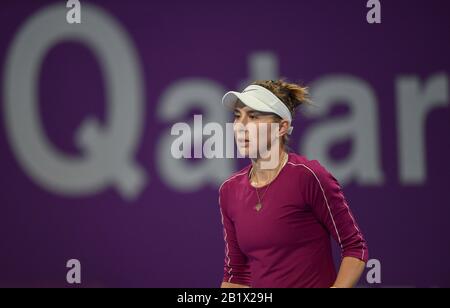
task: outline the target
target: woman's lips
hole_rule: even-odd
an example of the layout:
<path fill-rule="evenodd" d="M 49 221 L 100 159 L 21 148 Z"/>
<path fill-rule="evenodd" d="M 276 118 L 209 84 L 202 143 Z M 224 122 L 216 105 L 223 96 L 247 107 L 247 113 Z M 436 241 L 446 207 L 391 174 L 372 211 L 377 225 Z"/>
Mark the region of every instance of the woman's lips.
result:
<path fill-rule="evenodd" d="M 238 144 L 245 147 L 248 147 L 250 143 L 250 140 L 246 139 L 238 139 Z"/>

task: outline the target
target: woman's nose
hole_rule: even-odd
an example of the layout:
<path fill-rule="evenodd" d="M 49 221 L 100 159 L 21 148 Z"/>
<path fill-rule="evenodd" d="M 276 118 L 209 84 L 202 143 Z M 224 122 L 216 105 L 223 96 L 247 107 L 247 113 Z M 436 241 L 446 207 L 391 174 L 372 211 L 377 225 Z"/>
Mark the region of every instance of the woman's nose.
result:
<path fill-rule="evenodd" d="M 246 120 L 239 119 L 235 121 L 234 126 L 234 130 L 239 133 L 243 133 L 246 132 L 247 128 L 246 127 Z"/>

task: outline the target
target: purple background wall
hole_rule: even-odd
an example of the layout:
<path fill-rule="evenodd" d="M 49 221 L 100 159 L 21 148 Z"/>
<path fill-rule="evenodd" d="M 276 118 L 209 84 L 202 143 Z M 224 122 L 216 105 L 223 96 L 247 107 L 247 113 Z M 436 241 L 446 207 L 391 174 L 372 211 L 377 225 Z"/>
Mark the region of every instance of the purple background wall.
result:
<path fill-rule="evenodd" d="M 31 178 L 17 160 L 8 137 L 5 120 L 4 73 L 8 51 L 19 29 L 30 16 L 55 1 L 2 1 L 0 13 L 0 69 L 2 73 L 0 103 L 0 188 L 0 286 L 66 286 L 66 260 L 74 258 L 81 260 L 83 286 L 132 287 L 214 287 L 220 283 L 223 259 L 223 240 L 217 201 L 217 186 L 215 182 L 190 192 L 176 190 L 161 179 L 157 155 L 159 138 L 173 123 L 160 119 L 157 110 L 166 89 L 183 78 L 196 77 L 211 80 L 226 89 L 236 89 L 248 76 L 248 56 L 254 52 L 269 51 L 278 57 L 280 75 L 308 83 L 330 74 L 348 74 L 362 79 L 371 86 L 376 96 L 379 115 L 381 164 L 385 179 L 383 185 L 361 185 L 353 181 L 345 185 L 346 196 L 368 241 L 371 257 L 381 261 L 382 286 L 450 286 L 450 235 L 447 228 L 450 215 L 448 187 L 450 144 L 449 107 L 437 108 L 429 114 L 426 127 L 426 183 L 408 186 L 400 181 L 399 172 L 395 80 L 402 75 L 415 75 L 424 82 L 437 73 L 448 74 L 450 69 L 449 16 L 449 1 L 382 1 L 382 24 L 372 26 L 366 22 L 366 1 L 321 1 L 80 1 L 98 6 L 114 17 L 128 33 L 137 51 L 142 71 L 145 96 L 145 112 L 135 158 L 150 179 L 134 200 L 126 201 L 112 186 L 83 196 L 68 196 L 50 191 Z M 46 136 L 60 152 L 75 155 L 83 155 L 74 143 L 75 133 L 83 119 L 92 114 L 104 123 L 106 117 L 105 88 L 96 57 L 82 44 L 69 41 L 56 46 L 46 55 L 39 77 L 39 110 Z M 299 115 L 291 146 L 296 150 L 309 126 L 328 119 L 306 120 Z M 341 152 L 350 146 L 344 143 Z M 367 285 L 363 276 L 360 284 Z"/>

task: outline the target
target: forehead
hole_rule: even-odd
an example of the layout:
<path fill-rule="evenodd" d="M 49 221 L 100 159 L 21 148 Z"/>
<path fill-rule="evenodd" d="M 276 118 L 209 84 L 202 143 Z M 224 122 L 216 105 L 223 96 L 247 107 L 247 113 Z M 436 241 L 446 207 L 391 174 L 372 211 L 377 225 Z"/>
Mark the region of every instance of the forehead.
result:
<path fill-rule="evenodd" d="M 249 111 L 253 111 L 255 110 L 251 108 L 242 103 L 239 99 L 235 104 L 234 106 L 234 110 L 249 112 Z"/>

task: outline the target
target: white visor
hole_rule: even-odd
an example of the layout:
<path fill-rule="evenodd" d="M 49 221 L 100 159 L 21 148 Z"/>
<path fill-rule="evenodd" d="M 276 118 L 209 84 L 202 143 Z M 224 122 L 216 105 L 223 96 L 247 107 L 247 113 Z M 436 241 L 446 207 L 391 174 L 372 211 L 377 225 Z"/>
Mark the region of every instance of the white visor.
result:
<path fill-rule="evenodd" d="M 230 109 L 234 109 L 235 105 L 238 100 L 242 102 L 245 105 L 256 111 L 273 113 L 279 116 L 284 120 L 287 120 L 289 124 L 288 134 L 292 133 L 293 128 L 291 125 L 292 118 L 289 110 L 285 104 L 274 94 L 269 90 L 261 86 L 257 85 L 250 85 L 241 92 L 230 91 L 225 94 L 222 99 L 223 105 Z"/>

